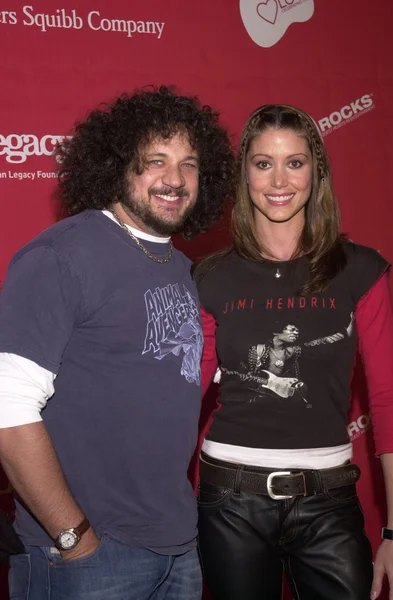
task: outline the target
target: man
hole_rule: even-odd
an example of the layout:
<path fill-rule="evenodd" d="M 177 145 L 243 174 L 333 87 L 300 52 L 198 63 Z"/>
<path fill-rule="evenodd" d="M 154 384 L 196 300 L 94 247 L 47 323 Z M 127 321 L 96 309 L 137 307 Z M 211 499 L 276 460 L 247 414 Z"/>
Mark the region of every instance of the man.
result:
<path fill-rule="evenodd" d="M 190 261 L 172 247 L 170 234 L 182 230 L 186 239 L 208 229 L 220 216 L 223 202 L 231 193 L 233 158 L 227 134 L 219 125 L 217 114 L 194 99 L 178 96 L 170 89 L 163 87 L 121 97 L 104 109 L 94 111 L 76 128 L 74 137 L 59 150 L 63 161 L 59 177 L 60 199 L 71 216 L 43 232 L 15 255 L 9 267 L 0 302 L 0 457 L 17 495 L 16 529 L 27 553 L 11 557 L 10 583 L 11 595 L 28 600 L 148 600 L 198 600 L 201 595 L 201 577 L 195 546 L 197 515 L 193 494 L 186 471 L 196 443 L 200 401 L 200 360 L 203 342 L 196 290 L 190 276 Z"/>
<path fill-rule="evenodd" d="M 257 354 L 256 367 L 259 368 L 268 360 L 267 365 L 269 371 L 277 375 L 282 375 L 285 368 L 285 374 L 289 374 L 292 370 L 295 376 L 298 376 L 298 367 L 297 360 L 300 354 L 301 350 L 299 346 L 294 346 L 299 336 L 299 329 L 293 325 L 286 325 L 283 329 L 281 333 L 274 333 L 271 344 L 270 345 L 258 344 L 256 347 L 256 356 Z M 268 359 L 265 354 L 268 353 Z"/>

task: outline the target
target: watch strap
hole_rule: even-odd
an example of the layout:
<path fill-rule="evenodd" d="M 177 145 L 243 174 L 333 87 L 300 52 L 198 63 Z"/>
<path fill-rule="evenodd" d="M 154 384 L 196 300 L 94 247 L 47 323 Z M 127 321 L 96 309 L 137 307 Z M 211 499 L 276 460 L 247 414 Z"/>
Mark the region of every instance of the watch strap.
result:
<path fill-rule="evenodd" d="M 73 529 L 79 534 L 80 538 L 90 527 L 90 523 L 88 519 L 86 518 L 84 518 L 82 522 L 76 527 Z"/>
<path fill-rule="evenodd" d="M 381 537 L 382 539 L 393 540 L 393 529 L 389 529 L 384 527 L 382 528 Z"/>

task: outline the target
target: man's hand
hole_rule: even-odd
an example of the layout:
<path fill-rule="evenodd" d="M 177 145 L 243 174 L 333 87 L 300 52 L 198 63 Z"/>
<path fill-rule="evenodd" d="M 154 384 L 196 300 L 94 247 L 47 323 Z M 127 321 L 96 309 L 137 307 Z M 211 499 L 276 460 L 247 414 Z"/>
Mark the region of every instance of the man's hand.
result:
<path fill-rule="evenodd" d="M 64 561 L 70 561 L 82 558 L 88 556 L 94 552 L 100 545 L 100 539 L 96 535 L 91 527 L 84 533 L 76 547 L 74 549 L 60 552 Z"/>
<path fill-rule="evenodd" d="M 388 577 L 390 591 L 389 592 L 389 600 L 393 600 L 393 540 L 384 540 L 379 547 L 376 554 L 374 566 L 374 576 L 370 596 L 371 600 L 375 600 L 381 593 L 384 575 Z"/>

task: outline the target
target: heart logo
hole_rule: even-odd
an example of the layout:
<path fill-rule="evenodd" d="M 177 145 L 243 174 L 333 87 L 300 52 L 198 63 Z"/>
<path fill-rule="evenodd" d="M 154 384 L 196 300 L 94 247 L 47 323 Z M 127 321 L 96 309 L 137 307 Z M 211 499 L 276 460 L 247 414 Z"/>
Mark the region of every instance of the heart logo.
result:
<path fill-rule="evenodd" d="M 247 32 L 253 41 L 258 45 L 264 48 L 269 48 L 275 45 L 285 34 L 287 30 L 292 24 L 299 23 L 304 23 L 312 18 L 314 11 L 314 0 L 239 0 L 239 6 L 242 21 Z"/>
<path fill-rule="evenodd" d="M 277 0 L 262 0 L 257 6 L 257 12 L 260 17 L 264 20 L 271 24 L 275 24 L 277 16 L 278 11 L 278 7 L 276 1 Z"/>

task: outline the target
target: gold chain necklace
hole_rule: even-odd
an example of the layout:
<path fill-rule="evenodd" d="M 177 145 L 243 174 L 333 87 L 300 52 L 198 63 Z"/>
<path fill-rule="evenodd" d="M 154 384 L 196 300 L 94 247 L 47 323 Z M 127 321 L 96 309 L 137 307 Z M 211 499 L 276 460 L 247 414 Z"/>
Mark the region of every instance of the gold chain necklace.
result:
<path fill-rule="evenodd" d="M 165 263 L 170 261 L 172 256 L 173 249 L 173 245 L 170 239 L 168 253 L 165 258 L 159 258 L 154 255 L 148 251 L 145 247 L 140 241 L 137 236 L 135 236 L 122 220 L 118 216 L 116 212 L 112 209 L 109 209 L 113 215 L 116 221 L 127 233 L 133 240 L 137 245 L 140 250 L 149 258 L 155 262 L 160 263 Z"/>

